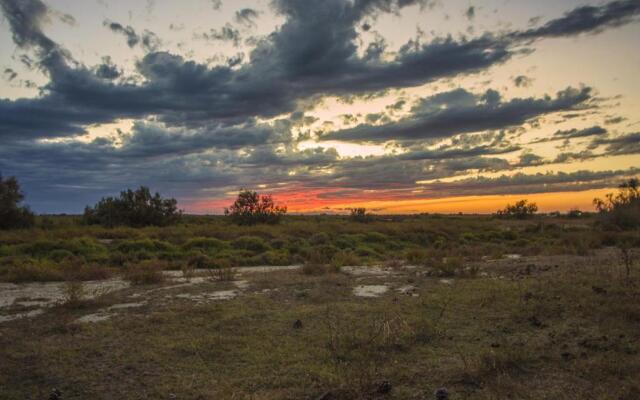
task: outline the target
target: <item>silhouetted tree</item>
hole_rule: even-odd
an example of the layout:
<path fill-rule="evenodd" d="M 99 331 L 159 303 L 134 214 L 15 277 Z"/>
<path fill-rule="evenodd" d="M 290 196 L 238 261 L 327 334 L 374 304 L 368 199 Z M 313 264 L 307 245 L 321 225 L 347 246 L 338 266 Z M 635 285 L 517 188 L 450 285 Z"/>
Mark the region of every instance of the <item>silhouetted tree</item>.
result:
<path fill-rule="evenodd" d="M 112 197 L 106 197 L 101 199 L 93 208 L 88 206 L 85 209 L 83 219 L 86 224 L 98 224 L 109 227 L 121 225 L 139 227 L 152 225 L 159 226 L 166 226 L 177 222 L 180 218 L 182 213 L 177 207 L 177 202 L 174 198 L 168 199 L 163 199 L 158 192 L 152 196 L 149 188 L 142 186 L 137 190 L 133 191 L 129 189 L 120 193 L 120 197 L 116 198 Z"/>
<path fill-rule="evenodd" d="M 531 218 L 538 211 L 538 207 L 536 203 L 530 203 L 526 200 L 520 200 L 513 205 L 509 204 L 502 210 L 497 211 L 497 215 L 501 217 L 521 219 Z"/>
<path fill-rule="evenodd" d="M 4 179 L 0 174 L 0 229 L 6 229 L 25 228 L 33 226 L 35 218 L 33 214 L 27 206 L 19 206 L 24 199 L 24 195 L 21 190 L 18 182 L 15 177 L 11 177 Z"/>
<path fill-rule="evenodd" d="M 370 219 L 370 215 L 366 213 L 366 208 L 351 208 L 350 211 L 350 217 L 353 221 L 360 222 L 368 222 Z"/>
<path fill-rule="evenodd" d="M 263 223 L 270 224 L 275 224 L 279 222 L 284 214 L 286 214 L 287 210 L 286 206 L 280 206 L 275 204 L 271 195 L 259 195 L 257 192 L 244 189 L 240 191 L 236 200 L 229 208 L 225 209 L 225 215 L 229 216 L 233 222 L 242 225 L 251 225 Z"/>
<path fill-rule="evenodd" d="M 636 178 L 632 178 L 621 184 L 617 194 L 609 193 L 604 200 L 596 198 L 593 202 L 596 209 L 600 214 L 600 218 L 604 223 L 616 226 L 622 229 L 633 229 L 640 226 L 640 181 Z"/>

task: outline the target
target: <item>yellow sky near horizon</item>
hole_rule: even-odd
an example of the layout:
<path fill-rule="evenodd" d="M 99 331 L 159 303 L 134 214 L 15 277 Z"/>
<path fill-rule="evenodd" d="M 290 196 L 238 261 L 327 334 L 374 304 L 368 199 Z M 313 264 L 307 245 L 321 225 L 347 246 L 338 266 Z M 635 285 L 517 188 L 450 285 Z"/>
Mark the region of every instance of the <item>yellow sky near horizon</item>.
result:
<path fill-rule="evenodd" d="M 594 198 L 603 198 L 608 193 L 615 192 L 616 188 L 603 188 L 576 192 L 574 191 L 546 193 L 470 196 L 462 196 L 433 199 L 346 202 L 339 204 L 331 204 L 331 211 L 323 208 L 306 209 L 293 207 L 288 210 L 293 213 L 329 212 L 335 210 L 359 207 L 364 207 L 371 212 L 379 214 L 441 213 L 446 214 L 456 213 L 475 214 L 491 214 L 504 207 L 508 204 L 512 204 L 519 200 L 526 199 L 537 204 L 540 212 L 551 212 L 556 211 L 565 212 L 575 208 L 584 211 L 595 211 L 592 203 Z"/>

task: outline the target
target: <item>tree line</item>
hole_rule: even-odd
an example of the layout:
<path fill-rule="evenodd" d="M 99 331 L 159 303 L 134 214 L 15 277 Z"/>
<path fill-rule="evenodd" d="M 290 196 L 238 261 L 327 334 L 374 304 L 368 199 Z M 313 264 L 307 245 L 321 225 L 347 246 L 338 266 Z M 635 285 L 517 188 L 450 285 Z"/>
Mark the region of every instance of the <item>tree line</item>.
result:
<path fill-rule="evenodd" d="M 174 224 L 180 221 L 183 211 L 178 208 L 177 200 L 173 198 L 164 198 L 157 192 L 152 194 L 148 187 L 142 186 L 136 190 L 128 189 L 120 193 L 118 197 L 104 197 L 92 207 L 87 205 L 81 218 L 86 225 L 99 225 L 107 227 L 122 226 L 142 227 L 147 226 L 165 226 Z M 603 199 L 595 198 L 593 203 L 603 224 L 621 229 L 635 229 L 640 227 L 640 180 L 635 177 L 622 183 L 618 188 L 618 193 L 610 193 Z M 242 189 L 233 204 L 224 210 L 225 215 L 234 223 L 239 225 L 278 224 L 287 212 L 287 207 L 276 203 L 271 195 L 262 195 L 250 190 Z M 28 206 L 22 204 L 25 197 L 15 177 L 4 178 L 0 174 L 0 229 L 15 229 L 32 227 L 35 223 L 35 216 Z M 533 216 L 538 210 L 538 206 L 525 200 L 521 200 L 512 205 L 508 204 L 504 209 L 495 212 L 498 217 L 505 218 L 525 219 Z M 355 208 L 350 210 L 350 219 L 356 222 L 368 222 L 370 217 L 365 208 Z"/>

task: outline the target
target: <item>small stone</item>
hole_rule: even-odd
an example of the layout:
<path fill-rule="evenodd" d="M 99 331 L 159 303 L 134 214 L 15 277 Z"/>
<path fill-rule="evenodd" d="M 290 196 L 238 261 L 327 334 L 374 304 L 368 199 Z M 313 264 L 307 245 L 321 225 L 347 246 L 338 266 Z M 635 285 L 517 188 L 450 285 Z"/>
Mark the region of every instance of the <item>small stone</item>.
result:
<path fill-rule="evenodd" d="M 383 381 L 378 387 L 377 392 L 381 394 L 385 394 L 389 393 L 392 389 L 392 386 L 390 382 L 388 381 Z"/>
<path fill-rule="evenodd" d="M 303 326 L 303 324 L 301 320 L 300 319 L 296 319 L 298 320 L 294 321 L 293 326 L 294 329 L 301 329 Z"/>
<path fill-rule="evenodd" d="M 449 394 L 447 389 L 445 388 L 440 388 L 435 391 L 435 399 L 438 400 L 448 400 L 449 398 Z"/>

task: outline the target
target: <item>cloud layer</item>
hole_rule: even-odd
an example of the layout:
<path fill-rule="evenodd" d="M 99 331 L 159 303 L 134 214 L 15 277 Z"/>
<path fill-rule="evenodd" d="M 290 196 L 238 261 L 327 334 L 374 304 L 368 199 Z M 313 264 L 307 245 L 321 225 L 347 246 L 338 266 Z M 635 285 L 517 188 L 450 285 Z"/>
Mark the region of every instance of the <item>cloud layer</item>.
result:
<path fill-rule="evenodd" d="M 473 172 L 492 172 L 553 163 L 551 159 L 536 155 L 516 140 L 525 126 L 532 127 L 559 115 L 597 113 L 606 101 L 591 85 L 559 87 L 550 95 L 507 96 L 503 88 L 476 90 L 461 87 L 437 90 L 410 101 L 400 98 L 384 111 L 351 118 L 360 124 L 318 129 L 315 117 L 304 116 L 328 98 L 373 98 L 395 91 L 484 74 L 517 58 L 533 57 L 537 40 L 593 34 L 636 22 L 640 13 L 640 3 L 633 0 L 615 1 L 599 6 L 581 6 L 538 27 L 481 33 L 475 36 L 419 35 L 392 50 L 371 24 L 387 15 L 401 15 L 407 8 L 430 10 L 438 4 L 425 0 L 329 0 L 315 3 L 304 0 L 274 0 L 269 11 L 284 21 L 266 36 L 252 36 L 251 32 L 267 11 L 250 8 L 237 9 L 229 23 L 207 28 L 196 37 L 237 47 L 250 46 L 246 56 L 228 64 L 211 64 L 168 50 L 156 33 L 106 18 L 101 28 L 143 53 L 127 71 L 106 54 L 98 65 L 86 65 L 43 30 L 53 11 L 41 0 L 0 0 L 0 6 L 16 47 L 47 80 L 34 98 L 0 99 L 0 170 L 22 178 L 39 208 L 55 210 L 72 196 L 76 202 L 69 209 L 128 185 L 144 183 L 168 190 L 184 198 L 222 195 L 234 187 L 257 185 L 277 187 L 374 191 L 392 188 L 408 194 L 419 186 L 416 182 L 460 176 Z M 595 124 L 590 127 L 558 128 L 551 136 L 531 143 L 590 139 L 589 149 L 575 149 L 584 157 L 621 155 L 639 153 L 637 134 L 611 132 Z M 337 150 L 326 146 L 327 141 L 386 144 L 394 149 L 385 155 L 344 158 Z M 85 136 L 92 128 L 124 120 L 133 120 L 130 132 L 90 139 Z M 535 80 L 522 74 L 513 78 L 514 88 L 528 89 Z M 581 178 L 604 185 L 623 173 Z M 469 22 L 479 19 L 477 8 L 462 10 Z M 13 83 L 18 75 L 12 68 L 4 68 L 6 80 Z M 299 147 L 305 139 L 318 139 L 315 148 Z M 527 187 L 549 187 L 541 180 L 531 180 Z M 504 180 L 491 181 L 494 187 L 514 187 Z M 478 193 L 485 193 L 479 186 L 464 181 Z M 365 33 L 376 39 L 366 44 Z"/>

